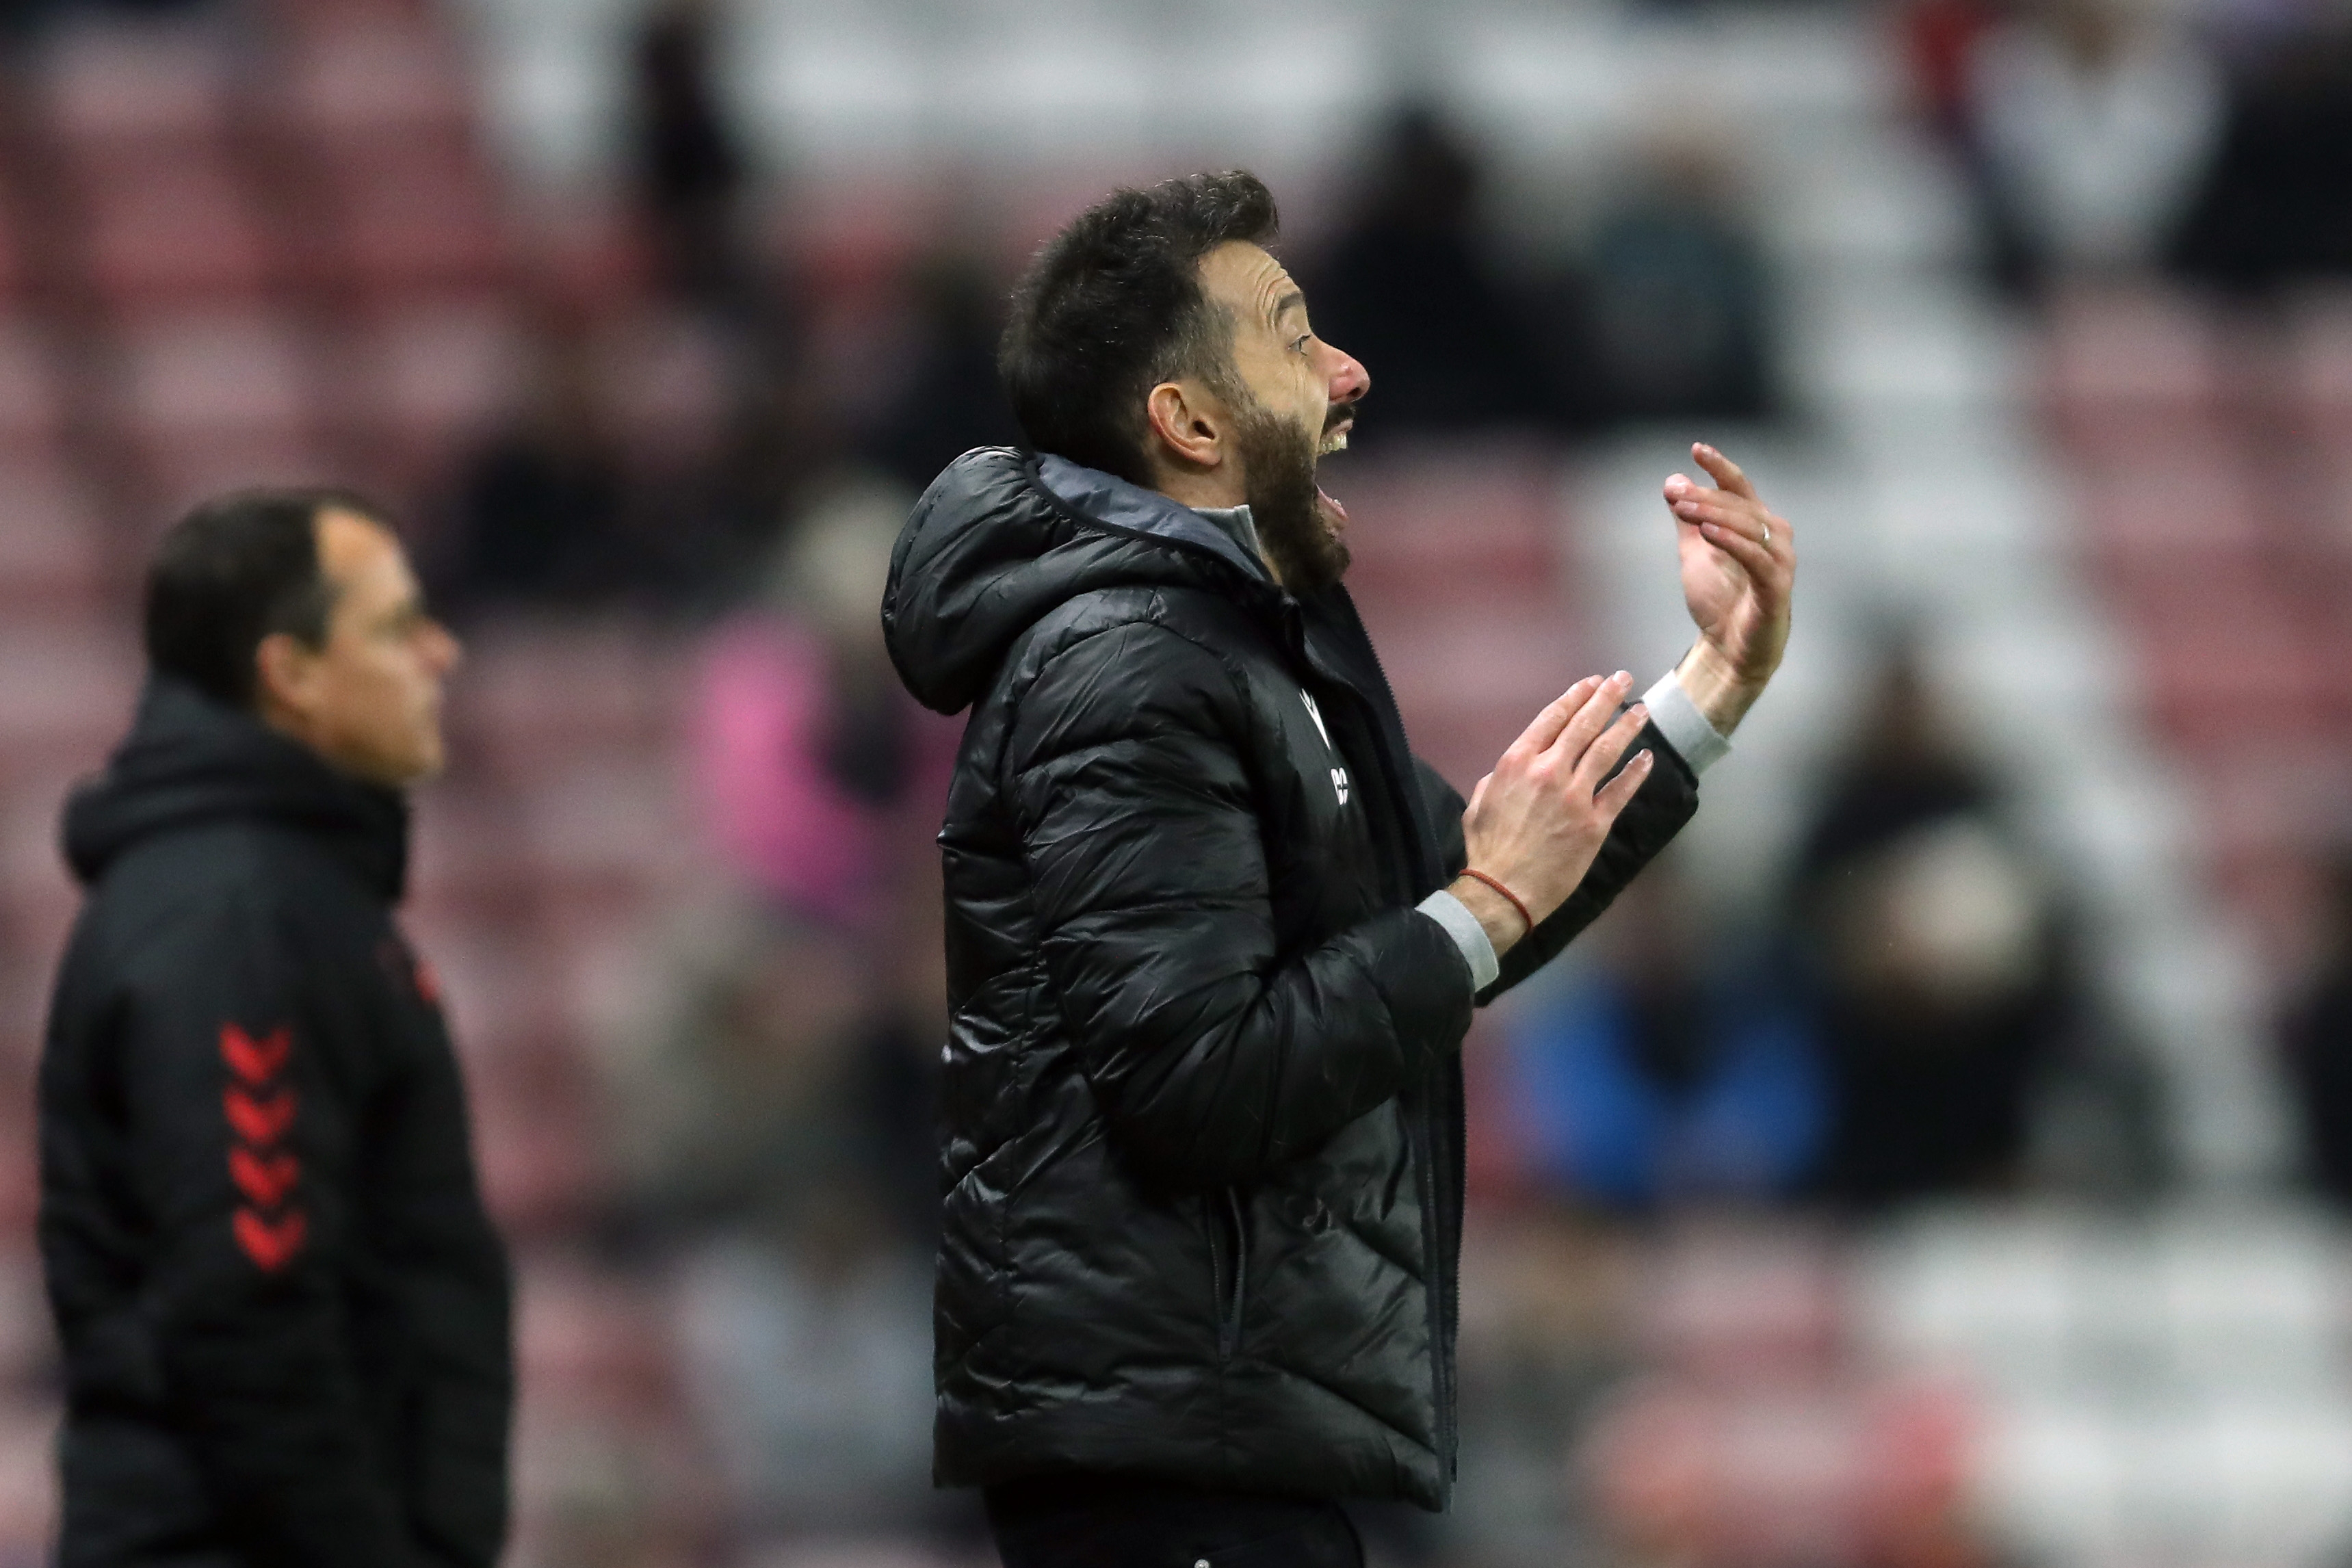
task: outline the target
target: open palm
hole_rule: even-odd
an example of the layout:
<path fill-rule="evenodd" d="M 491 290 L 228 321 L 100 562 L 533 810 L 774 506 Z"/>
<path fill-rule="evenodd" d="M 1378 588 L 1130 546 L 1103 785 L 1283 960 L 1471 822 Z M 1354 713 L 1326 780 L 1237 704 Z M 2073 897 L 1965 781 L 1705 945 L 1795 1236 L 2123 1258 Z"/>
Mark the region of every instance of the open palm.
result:
<path fill-rule="evenodd" d="M 1686 605 L 1700 634 L 1700 649 L 1726 679 L 1758 691 L 1779 667 L 1789 637 L 1795 561 L 1793 528 L 1764 507 L 1743 470 L 1714 448 L 1703 444 L 1693 447 L 1693 457 L 1720 488 L 1706 488 L 1679 474 L 1666 480 L 1664 493 L 1675 520 L 1681 580 Z"/>

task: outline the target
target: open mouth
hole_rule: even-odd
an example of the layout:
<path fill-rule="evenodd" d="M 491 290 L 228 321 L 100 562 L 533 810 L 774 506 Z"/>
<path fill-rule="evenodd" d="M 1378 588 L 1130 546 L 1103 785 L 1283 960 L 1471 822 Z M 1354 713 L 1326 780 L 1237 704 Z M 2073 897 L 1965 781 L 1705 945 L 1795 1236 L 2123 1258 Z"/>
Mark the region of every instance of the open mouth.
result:
<path fill-rule="evenodd" d="M 1352 426 L 1352 417 L 1339 421 L 1327 429 L 1317 453 L 1318 459 L 1347 450 L 1349 433 Z M 1322 505 L 1344 524 L 1349 519 L 1344 506 L 1318 483 L 1318 494 Z"/>

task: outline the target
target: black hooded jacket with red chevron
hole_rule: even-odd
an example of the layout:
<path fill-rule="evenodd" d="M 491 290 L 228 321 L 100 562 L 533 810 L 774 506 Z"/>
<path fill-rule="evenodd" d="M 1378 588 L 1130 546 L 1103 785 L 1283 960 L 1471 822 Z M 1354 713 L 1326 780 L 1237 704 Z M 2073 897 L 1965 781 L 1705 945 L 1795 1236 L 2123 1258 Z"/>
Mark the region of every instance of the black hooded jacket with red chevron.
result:
<path fill-rule="evenodd" d="M 404 884 L 407 817 L 398 796 L 344 779 L 295 742 L 176 682 L 156 680 L 107 773 L 77 794 L 66 815 L 67 854 L 89 892 L 57 982 L 40 1070 L 41 1247 L 68 1372 L 61 1566 L 313 1564 L 380 1568 L 492 1564 L 504 1534 L 510 1365 L 507 1263 L 477 1195 L 460 1078 L 432 985 L 389 918 Z"/>

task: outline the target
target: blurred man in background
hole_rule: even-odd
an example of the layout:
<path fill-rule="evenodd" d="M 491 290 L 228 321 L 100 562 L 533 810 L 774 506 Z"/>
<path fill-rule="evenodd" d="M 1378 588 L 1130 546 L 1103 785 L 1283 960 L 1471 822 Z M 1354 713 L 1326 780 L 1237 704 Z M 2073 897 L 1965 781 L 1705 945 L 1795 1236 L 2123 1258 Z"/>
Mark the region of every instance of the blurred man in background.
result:
<path fill-rule="evenodd" d="M 433 981 L 392 922 L 408 851 L 404 789 L 441 769 L 441 689 L 458 647 L 426 612 L 400 544 L 366 504 L 334 492 L 253 492 L 203 505 L 165 537 L 150 569 L 144 610 L 150 679 L 131 735 L 67 809 L 66 848 L 89 894 L 57 983 L 41 1070 L 42 1249 L 68 1371 L 61 1563 L 75 1565 L 483 1565 L 495 1562 L 504 1534 L 510 1367 L 507 1265 L 477 1195 L 461 1084 Z"/>
<path fill-rule="evenodd" d="M 987 447 L 962 456 L 929 489 L 900 537 L 883 610 L 894 661 L 915 695 L 941 712 L 972 707 L 944 826 L 951 1025 L 942 1086 L 946 1194 L 937 1297 L 937 1478 L 982 1487 L 1007 1568 L 1052 1564 L 1361 1563 L 1343 1496 L 1444 1504 L 1454 1479 L 1456 1266 L 1463 1194 L 1461 1046 L 1474 1005 L 1531 973 L 1595 917 L 1696 809 L 1696 779 L 1777 668 L 1787 633 L 1793 542 L 1728 460 L 1697 447 L 1722 490 L 1671 479 L 1687 599 L 1703 635 L 1685 666 L 1633 705 L 1629 676 L 1584 679 L 1543 711 L 1465 803 L 1411 753 L 1379 662 L 1344 588 L 1346 513 L 1317 484 L 1317 458 L 1342 446 L 1370 376 L 1311 330 L 1303 296 L 1274 257 L 1275 202 L 1255 176 L 1234 172 L 1118 193 L 1081 216 L 1044 249 L 1017 292 L 1000 363 L 1032 452 Z"/>

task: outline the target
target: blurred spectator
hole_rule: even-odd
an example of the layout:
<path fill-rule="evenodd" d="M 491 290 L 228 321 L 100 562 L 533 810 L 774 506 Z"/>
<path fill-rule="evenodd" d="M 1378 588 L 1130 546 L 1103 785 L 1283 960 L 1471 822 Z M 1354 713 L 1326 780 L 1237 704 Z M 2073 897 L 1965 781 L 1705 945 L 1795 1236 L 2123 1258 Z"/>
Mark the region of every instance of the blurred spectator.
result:
<path fill-rule="evenodd" d="M 1814 1041 L 1787 1000 L 1744 993 L 1705 968 L 1713 947 L 1696 925 L 1684 887 L 1663 864 L 1628 889 L 1601 928 L 1598 963 L 1546 1003 L 1515 1019 L 1512 1060 L 1518 1136 L 1540 1170 L 1562 1190 L 1603 1207 L 1633 1209 L 1704 1197 L 1765 1197 L 1793 1189 L 1819 1157 L 1828 1113 L 1826 1088 Z"/>
<path fill-rule="evenodd" d="M 1416 106 L 1401 111 L 1370 152 L 1369 177 L 1353 213 L 1318 265 L 1303 274 L 1315 331 L 1363 363 L 1376 386 L 1363 434 L 1539 426 L 1552 418 L 1555 401 L 1528 345 L 1528 322 L 1494 277 L 1475 224 L 1481 172 L 1471 150 L 1433 110 Z"/>
<path fill-rule="evenodd" d="M 943 1504 L 929 1489 L 929 1383 L 930 1088 L 926 1065 L 944 1025 L 914 965 L 891 963 L 845 931 L 739 905 L 710 911 L 678 931 L 669 1017 L 615 1042 L 606 1067 L 636 1228 L 677 1258 L 678 1331 L 688 1394 L 718 1454 L 741 1531 L 755 1540 L 929 1530 Z M 915 931 L 887 939 L 910 944 L 937 935 Z"/>
<path fill-rule="evenodd" d="M 956 457 L 976 446 L 1016 444 L 1021 439 L 996 371 L 996 350 L 1004 318 L 1005 289 L 977 257 L 948 250 L 926 258 L 914 271 L 917 335 L 908 375 L 877 423 L 867 449 L 879 468 L 919 493 Z"/>
<path fill-rule="evenodd" d="M 604 596 L 630 579 L 625 546 L 627 483 L 612 456 L 614 438 L 598 396 L 593 357 L 584 332 L 569 321 L 551 324 L 542 332 L 527 406 L 520 418 L 478 453 L 460 488 L 455 588 L 457 599 L 498 603 L 578 604 Z"/>
<path fill-rule="evenodd" d="M 1917 103 L 1937 133 L 1956 142 L 1965 142 L 1969 134 L 1969 66 L 1980 40 L 2001 18 L 1994 0 L 1916 0 L 1904 11 L 1903 34 Z"/>
<path fill-rule="evenodd" d="M 54 18 L 69 16 L 77 12 L 107 13 L 133 16 L 166 16 L 206 9 L 223 9 L 219 0 L 0 0 L 0 42 L 5 42 L 10 35 L 29 31 Z"/>
<path fill-rule="evenodd" d="M 853 1177 L 871 1161 L 856 1111 L 857 1049 L 868 1004 L 856 946 L 841 934 L 753 908 L 729 906 L 699 915 L 679 931 L 665 1016 L 618 1041 L 608 1066 L 614 1103 L 627 1110 L 614 1121 L 625 1182 L 637 1216 L 677 1230 L 754 1225 L 781 1235 L 793 1230 L 808 1193 Z"/>
<path fill-rule="evenodd" d="M 2352 273 L 2352 18 L 2323 11 L 2326 19 L 2259 51 L 2233 84 L 2219 152 L 2180 231 L 2173 259 L 2184 273 L 2232 288 L 2253 289 L 2311 275 Z"/>
<path fill-rule="evenodd" d="M 2329 869 L 2315 967 L 2285 1010 L 2280 1032 L 2286 1069 L 2303 1122 L 2308 1173 L 2316 1185 L 2337 1203 L 2352 1205 L 2352 854 L 2343 854 Z"/>
<path fill-rule="evenodd" d="M 726 1241 L 698 1253 L 681 1276 L 679 1324 L 689 1392 L 716 1446 L 749 1533 L 782 1543 L 795 1536 L 921 1532 L 955 1503 L 929 1489 L 931 1395 L 929 1259 L 881 1225 L 866 1193 L 848 1184 L 819 1189 L 791 1249 Z"/>
<path fill-rule="evenodd" d="M 638 184 L 670 289 L 684 299 L 720 306 L 736 303 L 745 284 L 740 247 L 740 205 L 748 169 L 712 80 L 714 13 L 709 0 L 658 0 L 635 43 L 636 156 Z"/>
<path fill-rule="evenodd" d="M 1738 209 L 1734 172 L 1715 146 L 1696 136 L 1661 135 L 1648 147 L 1634 181 L 1597 225 L 1586 257 L 1584 342 L 1591 362 L 1587 413 L 1604 423 L 1684 417 L 1755 418 L 1770 413 L 1769 293 L 1761 246 Z"/>
<path fill-rule="evenodd" d="M 2211 157 L 2221 116 L 2221 89 L 2216 70 L 2171 19 L 2131 0 L 2034 0 L 1979 39 L 1969 62 L 1966 95 L 1997 246 L 2013 281 L 2031 285 L 2052 274 L 2141 267 L 2156 262 Z"/>
<path fill-rule="evenodd" d="M 695 740 L 700 784 L 717 841 L 748 882 L 777 908 L 846 927 L 867 930 L 890 911 L 894 881 L 937 826 L 954 747 L 954 727 L 919 710 L 903 692 L 889 665 L 877 616 L 891 550 L 913 498 L 887 484 L 850 480 L 813 509 L 783 547 L 761 600 L 717 631 L 702 657 Z"/>
<path fill-rule="evenodd" d="M 1832 1196 L 1862 1205 L 2001 1184 L 2016 1176 L 2028 1146 L 2030 1096 L 2058 1048 L 2075 1001 L 2060 950 L 2054 899 L 2004 819 L 1999 793 L 1986 773 L 1952 743 L 1911 656 L 1895 657 L 1860 724 L 1860 750 L 1835 771 L 1800 857 L 1791 919 L 1818 988 L 1818 1022 L 1832 1082 L 1834 1115 L 1819 1184 Z"/>

